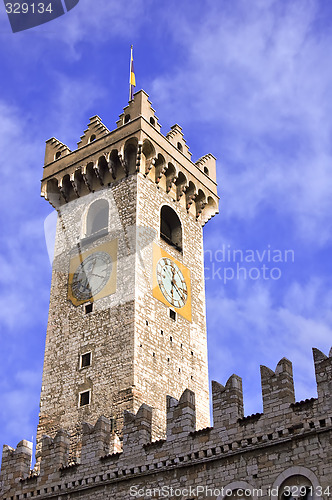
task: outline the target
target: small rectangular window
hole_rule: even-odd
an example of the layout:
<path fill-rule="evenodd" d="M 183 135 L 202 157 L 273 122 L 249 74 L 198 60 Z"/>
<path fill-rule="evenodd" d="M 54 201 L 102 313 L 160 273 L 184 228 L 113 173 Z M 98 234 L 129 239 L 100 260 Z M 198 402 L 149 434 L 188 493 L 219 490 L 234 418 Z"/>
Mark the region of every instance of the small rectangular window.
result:
<path fill-rule="evenodd" d="M 81 355 L 80 360 L 80 368 L 84 368 L 87 367 L 91 365 L 91 360 L 92 354 L 91 352 L 87 352 L 87 353 Z"/>
<path fill-rule="evenodd" d="M 93 310 L 93 303 L 90 303 L 86 305 L 85 308 L 85 313 L 88 314 L 92 312 Z"/>
<path fill-rule="evenodd" d="M 175 321 L 176 321 L 176 312 L 174 310 L 170 309 L 170 318 Z"/>
<path fill-rule="evenodd" d="M 90 390 L 80 393 L 79 398 L 79 406 L 82 407 L 90 404 Z"/>

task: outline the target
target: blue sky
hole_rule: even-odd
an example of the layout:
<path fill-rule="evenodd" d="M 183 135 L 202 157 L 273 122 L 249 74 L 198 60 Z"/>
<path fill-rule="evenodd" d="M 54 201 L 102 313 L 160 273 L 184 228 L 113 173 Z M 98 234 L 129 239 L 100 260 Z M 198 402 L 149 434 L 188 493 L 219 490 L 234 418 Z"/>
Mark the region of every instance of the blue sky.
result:
<path fill-rule="evenodd" d="M 1 351 L 0 386 L 2 401 L 0 412 L 0 442 L 14 446 L 23 438 L 30 439 L 36 432 L 51 273 L 44 237 L 44 221 L 52 209 L 39 195 L 45 141 L 54 135 L 73 149 L 91 117 L 97 113 L 111 130 L 128 99 L 129 48 L 133 42 L 137 89 L 143 88 L 149 95 L 165 134 L 174 123 L 180 123 L 195 160 L 210 151 L 217 157 L 219 190 L 221 198 L 220 212 L 205 228 L 205 248 L 212 254 L 215 276 L 208 257 L 206 282 L 210 377 L 224 384 L 233 372 L 243 377 L 246 415 L 261 410 L 259 365 L 264 364 L 273 369 L 284 355 L 293 361 L 297 400 L 316 395 L 311 349 L 314 345 L 327 354 L 331 344 L 332 315 L 331 264 L 332 195 L 332 66 L 330 62 L 332 43 L 332 6 L 326 1 L 295 0 L 288 2 L 265 0 L 145 1 L 81 0 L 71 12 L 45 25 L 12 35 L 2 3 L 0 7 L 1 73 L 0 118 L 1 207 L 0 340 Z M 237 262 L 219 262 L 222 248 L 257 252 L 291 250 L 295 257 L 287 262 L 269 262 L 266 252 L 262 262 L 239 263 L 255 277 L 252 268 L 277 267 L 279 279 L 244 279 L 244 270 L 239 279 L 223 280 L 225 267 L 236 273 Z"/>

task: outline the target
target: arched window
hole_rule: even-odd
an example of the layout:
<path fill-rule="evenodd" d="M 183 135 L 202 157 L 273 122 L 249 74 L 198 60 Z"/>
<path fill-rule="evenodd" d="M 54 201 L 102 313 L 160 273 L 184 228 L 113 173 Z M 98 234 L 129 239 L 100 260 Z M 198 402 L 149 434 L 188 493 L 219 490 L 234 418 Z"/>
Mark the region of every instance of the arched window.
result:
<path fill-rule="evenodd" d="M 181 222 L 178 216 L 174 210 L 168 205 L 164 205 L 161 209 L 160 228 L 160 237 L 168 243 L 176 247 L 178 250 L 182 251 L 182 229 Z"/>
<path fill-rule="evenodd" d="M 91 205 L 88 212 L 86 222 L 86 236 L 91 236 L 103 232 L 108 229 L 109 209 L 109 205 L 107 201 L 103 199 L 94 202 Z"/>
<path fill-rule="evenodd" d="M 279 498 L 281 500 L 298 500 L 296 499 L 305 500 L 309 500 L 313 499 L 313 488 L 312 484 L 308 478 L 304 476 L 300 475 L 295 475 L 290 477 L 281 484 Z"/>

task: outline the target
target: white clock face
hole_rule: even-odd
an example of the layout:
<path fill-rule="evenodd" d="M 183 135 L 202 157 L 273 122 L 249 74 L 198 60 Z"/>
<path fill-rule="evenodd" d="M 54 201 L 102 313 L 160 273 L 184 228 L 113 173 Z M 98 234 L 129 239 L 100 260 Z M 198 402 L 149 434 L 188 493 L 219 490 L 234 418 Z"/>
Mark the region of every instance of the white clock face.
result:
<path fill-rule="evenodd" d="M 177 308 L 182 308 L 187 303 L 188 291 L 186 282 L 182 273 L 178 266 L 169 258 L 161 258 L 158 263 L 156 269 L 158 284 L 163 295 L 170 304 Z"/>
<path fill-rule="evenodd" d="M 78 300 L 87 300 L 98 294 L 104 287 L 107 283 L 112 273 L 112 259 L 108 253 L 99 251 L 89 255 L 77 268 L 74 274 L 71 286 L 73 296 Z"/>

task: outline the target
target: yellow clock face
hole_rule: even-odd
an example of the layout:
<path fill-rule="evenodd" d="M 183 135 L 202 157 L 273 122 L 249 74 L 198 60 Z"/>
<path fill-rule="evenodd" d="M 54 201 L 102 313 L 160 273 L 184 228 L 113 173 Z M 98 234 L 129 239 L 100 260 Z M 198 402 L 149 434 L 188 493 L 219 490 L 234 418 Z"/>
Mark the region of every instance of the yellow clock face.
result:
<path fill-rule="evenodd" d="M 72 302 L 76 306 L 88 301 L 94 301 L 111 294 L 116 291 L 116 279 L 117 239 L 102 245 L 92 250 L 80 253 L 71 259 L 70 266 L 68 289 L 68 297 Z"/>
<path fill-rule="evenodd" d="M 153 249 L 153 296 L 176 311 L 187 320 L 191 321 L 191 300 L 190 277 L 190 271 L 181 263 L 175 259 L 162 249 L 154 244 Z"/>
<path fill-rule="evenodd" d="M 106 285 L 111 275 L 113 265 L 111 256 L 106 252 L 97 251 L 91 254 L 83 260 L 83 261 L 78 267 L 73 276 L 71 287 L 73 296 L 78 300 L 87 300 L 98 294 Z"/>

